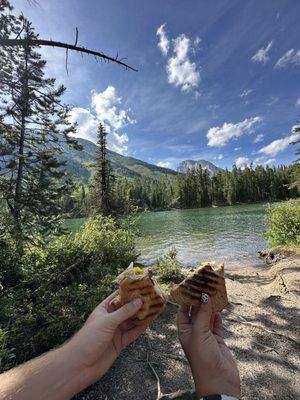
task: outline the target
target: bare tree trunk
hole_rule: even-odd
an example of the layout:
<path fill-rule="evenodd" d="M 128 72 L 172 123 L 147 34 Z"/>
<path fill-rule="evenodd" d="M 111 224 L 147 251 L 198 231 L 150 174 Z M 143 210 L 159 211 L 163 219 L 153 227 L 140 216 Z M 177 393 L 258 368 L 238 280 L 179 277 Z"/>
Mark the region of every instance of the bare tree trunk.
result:
<path fill-rule="evenodd" d="M 17 233 L 20 238 L 22 234 L 22 230 L 20 222 L 20 206 L 22 195 L 22 188 L 24 172 L 24 148 L 26 128 L 26 117 L 28 113 L 29 104 L 28 81 L 28 57 L 29 47 L 27 42 L 24 46 L 25 56 L 25 62 L 24 75 L 22 79 L 22 86 L 21 105 L 22 109 L 21 122 L 19 142 L 18 149 L 18 166 L 15 191 L 13 209 L 12 207 L 12 212 L 15 224 L 15 228 Z"/>

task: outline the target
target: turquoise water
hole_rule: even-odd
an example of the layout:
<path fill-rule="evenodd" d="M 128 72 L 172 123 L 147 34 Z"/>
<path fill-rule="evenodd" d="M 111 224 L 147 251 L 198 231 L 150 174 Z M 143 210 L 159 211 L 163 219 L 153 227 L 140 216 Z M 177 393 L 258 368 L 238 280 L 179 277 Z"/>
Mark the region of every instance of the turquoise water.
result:
<path fill-rule="evenodd" d="M 173 246 L 177 248 L 179 261 L 184 265 L 195 265 L 201 261 L 214 261 L 219 262 L 224 261 L 228 268 L 253 265 L 263 265 L 258 258 L 258 251 L 267 247 L 267 243 L 262 236 L 265 227 L 264 223 L 265 205 L 259 204 L 212 208 L 155 212 L 151 212 L 140 215 L 137 220 L 138 229 L 140 233 L 136 240 L 136 246 L 139 253 L 139 261 L 143 263 L 148 264 L 164 254 Z"/>

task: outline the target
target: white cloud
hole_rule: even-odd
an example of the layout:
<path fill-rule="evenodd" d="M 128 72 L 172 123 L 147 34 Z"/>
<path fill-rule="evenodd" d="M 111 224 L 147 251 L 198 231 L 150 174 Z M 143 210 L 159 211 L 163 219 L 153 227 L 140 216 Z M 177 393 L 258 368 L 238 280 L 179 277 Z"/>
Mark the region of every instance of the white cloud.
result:
<path fill-rule="evenodd" d="M 253 132 L 253 126 L 258 123 L 262 121 L 263 117 L 258 116 L 246 119 L 243 121 L 236 124 L 230 123 L 225 123 L 220 127 L 213 127 L 208 130 L 207 135 L 208 142 L 208 146 L 215 147 L 224 147 L 231 139 L 239 137 L 246 133 L 250 133 Z"/>
<path fill-rule="evenodd" d="M 165 56 L 168 54 L 169 48 L 169 40 L 167 36 L 164 27 L 165 29 L 165 24 L 162 24 L 157 30 L 156 34 L 159 38 L 158 46 L 160 49 L 163 55 Z"/>
<path fill-rule="evenodd" d="M 239 157 L 235 160 L 235 164 L 237 168 L 243 168 L 249 164 L 249 158 L 247 157 Z"/>
<path fill-rule="evenodd" d="M 265 165 L 273 164 L 277 161 L 276 160 L 275 158 L 271 158 L 264 162 Z"/>
<path fill-rule="evenodd" d="M 197 36 L 194 41 L 194 45 L 197 46 L 201 43 L 201 38 L 198 36 Z"/>
<path fill-rule="evenodd" d="M 200 95 L 200 92 L 196 90 L 201 80 L 200 73 L 195 62 L 192 62 L 190 58 L 190 53 L 194 54 L 201 41 L 198 35 L 192 43 L 190 38 L 183 33 L 176 38 L 172 40 L 172 49 L 173 55 L 168 58 L 166 68 L 168 78 L 168 82 L 176 87 L 180 87 L 183 92 L 188 92 L 195 88 L 195 98 L 198 99 Z M 158 46 L 162 52 L 162 54 L 166 56 L 168 54 L 170 46 L 170 41 L 165 32 L 165 23 L 158 28 L 157 33 L 156 33 L 159 38 Z"/>
<path fill-rule="evenodd" d="M 78 124 L 77 129 L 76 136 L 85 139 L 90 140 L 96 142 L 96 135 L 99 123 L 97 119 L 91 112 L 89 109 L 82 108 L 78 107 L 74 107 L 70 112 L 69 122 Z"/>
<path fill-rule="evenodd" d="M 191 41 L 186 35 L 182 34 L 173 40 L 173 49 L 174 55 L 168 59 L 167 67 L 166 67 L 168 75 L 168 82 L 173 85 L 181 87 L 182 91 L 187 92 L 194 88 L 198 87 L 200 80 L 200 73 L 197 69 L 196 63 L 191 61 L 189 57 L 189 54 L 191 50 Z"/>
<path fill-rule="evenodd" d="M 92 106 L 94 109 L 100 120 L 109 124 L 113 129 L 117 130 L 121 129 L 129 124 L 136 122 L 131 119 L 128 113 L 128 110 L 122 109 L 120 107 L 123 98 L 117 96 L 115 88 L 112 86 L 108 86 L 103 92 L 97 93 L 96 91 L 92 91 Z"/>
<path fill-rule="evenodd" d="M 291 131 L 293 132 L 291 133 L 295 133 L 300 132 L 300 122 L 298 123 L 294 126 L 293 126 Z"/>
<path fill-rule="evenodd" d="M 245 91 L 241 92 L 240 97 L 242 98 L 247 96 L 253 92 L 253 89 L 249 89 L 247 90 L 243 90 Z"/>
<path fill-rule="evenodd" d="M 280 97 L 273 96 L 272 95 L 268 101 L 266 101 L 266 105 L 268 106 L 272 106 L 274 104 L 278 102 L 279 98 Z"/>
<path fill-rule="evenodd" d="M 293 134 L 288 136 L 284 138 L 275 140 L 268 145 L 264 147 L 259 150 L 259 153 L 265 154 L 265 155 L 274 157 L 279 153 L 285 150 L 289 145 L 295 141 L 300 140 L 300 133 L 295 133 Z"/>
<path fill-rule="evenodd" d="M 135 122 L 129 115 L 130 110 L 124 109 L 121 108 L 122 98 L 117 96 L 115 88 L 113 86 L 109 86 L 102 92 L 92 91 L 92 96 L 91 101 L 92 109 L 88 109 L 77 107 L 73 108 L 70 113 L 70 122 L 74 123 L 77 122 L 77 132 L 75 136 L 97 142 L 97 131 L 100 122 L 104 123 L 108 133 L 107 138 L 108 148 L 119 153 L 124 154 L 126 153 L 128 148 L 127 146 L 128 138 L 127 134 L 121 133 L 118 131 Z"/>
<path fill-rule="evenodd" d="M 173 152 L 185 153 L 194 151 L 197 148 L 193 145 L 189 144 L 175 144 L 173 145 L 169 145 L 165 146 L 167 150 L 169 150 Z"/>
<path fill-rule="evenodd" d="M 251 60 L 255 62 L 266 63 L 269 59 L 269 58 L 268 54 L 272 47 L 274 43 L 274 41 L 270 41 L 265 48 L 262 48 L 257 51 L 257 53 L 252 56 Z"/>
<path fill-rule="evenodd" d="M 171 168 L 171 163 L 167 161 L 163 162 L 163 161 L 160 162 L 159 163 L 158 161 L 157 166 L 165 168 Z"/>
<path fill-rule="evenodd" d="M 236 147 L 235 146 L 234 151 L 238 151 L 241 150 L 241 147 Z"/>
<path fill-rule="evenodd" d="M 295 105 L 296 107 L 300 107 L 300 97 L 299 97 L 296 102 Z"/>
<path fill-rule="evenodd" d="M 224 158 L 223 154 L 219 154 L 219 155 L 214 157 L 215 160 L 222 160 Z"/>
<path fill-rule="evenodd" d="M 293 65 L 300 66 L 300 50 L 293 49 L 289 49 L 277 62 L 276 61 L 275 68 L 284 68 L 288 66 L 289 64 Z"/>
<path fill-rule="evenodd" d="M 263 160 L 264 160 L 265 157 L 263 156 L 259 157 L 256 157 L 253 163 L 253 164 L 258 165 L 258 164 L 261 165 Z"/>
<path fill-rule="evenodd" d="M 201 92 L 200 92 L 197 90 L 196 89 L 194 96 L 196 100 L 201 97 Z"/>
<path fill-rule="evenodd" d="M 254 138 L 253 143 L 258 143 L 262 141 L 264 137 L 264 135 L 263 134 L 259 134 Z"/>

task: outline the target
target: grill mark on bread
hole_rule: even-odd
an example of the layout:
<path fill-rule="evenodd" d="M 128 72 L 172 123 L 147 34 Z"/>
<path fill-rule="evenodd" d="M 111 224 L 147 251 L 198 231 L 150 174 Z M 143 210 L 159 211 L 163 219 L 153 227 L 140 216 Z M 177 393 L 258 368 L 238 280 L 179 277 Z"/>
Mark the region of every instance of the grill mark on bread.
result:
<path fill-rule="evenodd" d="M 144 292 L 139 290 L 139 289 L 135 289 L 133 290 L 127 291 L 131 293 L 134 292 L 136 292 L 137 296 L 141 296 L 143 297 L 150 296 L 152 295 L 152 291 L 146 291 Z"/>
<path fill-rule="evenodd" d="M 138 297 L 142 299 L 143 305 L 132 320 L 136 325 L 148 324 L 162 312 L 165 306 L 166 298 L 163 293 L 156 286 L 156 282 L 151 280 L 151 274 L 145 275 L 139 279 L 135 279 L 129 275 L 127 278 L 126 273 L 124 277 L 119 283 L 119 289 L 120 305 L 125 304 L 130 301 L 134 298 Z"/>
<path fill-rule="evenodd" d="M 205 282 L 196 281 L 192 280 L 189 280 L 184 283 L 188 290 L 190 287 L 194 289 L 198 289 L 200 291 L 205 291 L 210 290 L 208 291 L 214 292 L 217 290 L 216 287 L 218 285 L 211 285 Z"/>
<path fill-rule="evenodd" d="M 188 278 L 188 280 L 190 279 L 202 281 L 213 284 L 217 284 L 218 282 L 218 277 L 216 275 L 206 276 L 203 274 L 200 274 L 196 275 L 191 276 L 193 277 Z"/>
<path fill-rule="evenodd" d="M 194 300 L 200 301 L 200 293 L 196 295 L 195 295 L 189 291 L 190 290 L 182 286 L 182 294 L 187 297 L 191 299 L 196 299 Z"/>
<path fill-rule="evenodd" d="M 190 278 L 186 280 L 185 283 L 192 284 L 193 284 L 198 287 L 205 286 L 209 286 L 214 287 L 218 286 L 219 282 L 211 281 L 212 280 L 198 279 Z"/>
<path fill-rule="evenodd" d="M 188 285 L 184 284 L 181 286 L 187 290 L 185 291 L 189 291 L 200 296 L 201 293 L 203 292 L 207 292 L 212 294 L 216 292 L 216 289 L 212 287 L 207 287 L 201 286 L 203 287 L 196 287 L 198 288 L 191 286 L 193 285 L 186 286 Z"/>
<path fill-rule="evenodd" d="M 130 288 L 128 288 L 129 293 L 130 292 L 137 290 L 141 291 L 146 289 L 150 290 L 148 289 L 152 289 L 152 285 L 151 287 L 150 285 L 141 287 L 137 286 L 133 287 L 133 286 L 132 284 Z M 152 293 L 152 290 L 151 291 Z"/>
<path fill-rule="evenodd" d="M 150 305 L 149 309 L 156 308 L 160 308 L 165 304 L 161 302 L 158 303 Z"/>
<path fill-rule="evenodd" d="M 224 267 L 223 265 L 219 267 L 218 271 L 215 271 L 209 264 L 198 267 L 200 268 L 194 272 L 188 275 L 184 281 L 179 284 L 174 286 L 171 291 L 171 295 L 176 303 L 191 306 L 197 306 L 201 304 L 201 294 L 206 293 L 210 295 L 212 299 L 213 311 L 220 311 L 225 308 L 228 302 L 225 284 L 224 271 Z"/>

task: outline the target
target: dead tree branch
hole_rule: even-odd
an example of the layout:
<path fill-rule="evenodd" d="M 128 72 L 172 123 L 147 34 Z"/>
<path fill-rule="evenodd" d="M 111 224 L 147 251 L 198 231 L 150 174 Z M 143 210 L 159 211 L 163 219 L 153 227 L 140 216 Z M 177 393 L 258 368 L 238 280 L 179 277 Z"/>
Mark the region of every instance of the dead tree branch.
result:
<path fill-rule="evenodd" d="M 147 352 L 147 363 L 151 369 L 156 378 L 157 384 L 157 399 L 155 400 L 160 400 L 160 399 L 162 395 L 161 388 L 160 379 L 157 373 L 152 364 L 149 360 L 149 355 Z"/>
<path fill-rule="evenodd" d="M 101 52 L 99 52 L 82 47 L 61 42 L 51 40 L 33 39 L 21 39 L 0 39 L 0 46 L 25 46 L 23 45 L 32 46 L 47 46 L 63 48 L 67 50 L 71 50 L 76 51 L 94 56 L 102 59 L 108 61 L 113 62 L 125 67 L 127 69 L 137 72 L 137 69 L 134 68 L 123 62 L 122 59 L 111 57 Z M 78 34 L 76 34 L 76 43 L 78 38 Z"/>
<path fill-rule="evenodd" d="M 77 46 L 78 40 L 78 29 L 76 26 L 76 35 L 75 42 L 74 46 Z"/>

